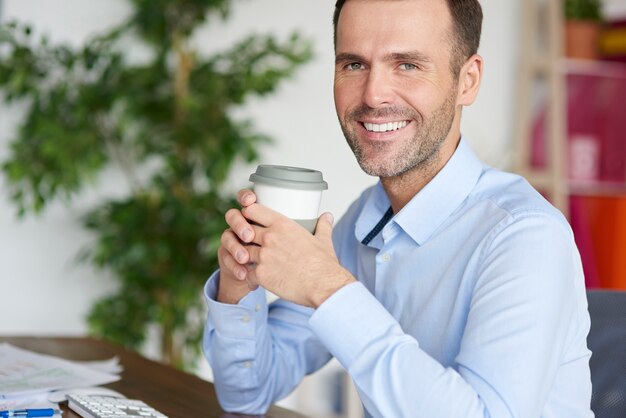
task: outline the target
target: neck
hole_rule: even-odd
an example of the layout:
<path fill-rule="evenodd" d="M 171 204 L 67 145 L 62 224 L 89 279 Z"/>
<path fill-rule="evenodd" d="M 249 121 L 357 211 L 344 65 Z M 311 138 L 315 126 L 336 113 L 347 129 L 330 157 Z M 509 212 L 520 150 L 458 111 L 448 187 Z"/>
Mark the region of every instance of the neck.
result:
<path fill-rule="evenodd" d="M 447 163 L 458 146 L 460 139 L 460 128 L 450 130 L 446 139 L 439 150 L 426 160 L 423 161 L 410 170 L 397 176 L 392 177 L 380 178 L 381 183 L 390 201 L 394 214 L 399 212 L 410 200 L 432 180 Z"/>

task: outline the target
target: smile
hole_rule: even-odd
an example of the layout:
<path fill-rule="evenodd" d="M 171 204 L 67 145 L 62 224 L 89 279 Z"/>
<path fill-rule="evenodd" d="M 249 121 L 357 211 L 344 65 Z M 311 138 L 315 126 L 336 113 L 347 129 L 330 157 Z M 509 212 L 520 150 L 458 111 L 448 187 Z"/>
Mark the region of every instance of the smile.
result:
<path fill-rule="evenodd" d="M 363 125 L 367 131 L 372 132 L 386 132 L 395 131 L 403 128 L 407 126 L 409 122 L 407 121 L 399 121 L 395 122 L 390 122 L 381 124 L 369 123 L 363 123 Z"/>

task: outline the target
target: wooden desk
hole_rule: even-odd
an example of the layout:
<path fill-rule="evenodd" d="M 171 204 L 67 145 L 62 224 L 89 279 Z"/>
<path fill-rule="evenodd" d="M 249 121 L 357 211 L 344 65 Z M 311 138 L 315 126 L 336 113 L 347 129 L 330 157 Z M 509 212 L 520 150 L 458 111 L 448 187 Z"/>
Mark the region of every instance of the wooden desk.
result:
<path fill-rule="evenodd" d="M 52 338 L 6 337 L 0 336 L 0 342 L 6 342 L 25 349 L 73 360 L 104 360 L 118 355 L 124 369 L 121 375 L 121 380 L 104 386 L 115 390 L 128 397 L 142 400 L 171 418 L 193 418 L 197 417 L 210 418 L 229 418 L 242 417 L 246 415 L 229 414 L 222 411 L 217 401 L 214 388 L 211 383 L 163 364 L 149 360 L 137 354 L 110 343 L 90 338 Z M 304 416 L 278 407 L 272 407 L 264 417 L 269 418 L 304 418 Z M 63 404 L 63 418 L 81 418 Z"/>

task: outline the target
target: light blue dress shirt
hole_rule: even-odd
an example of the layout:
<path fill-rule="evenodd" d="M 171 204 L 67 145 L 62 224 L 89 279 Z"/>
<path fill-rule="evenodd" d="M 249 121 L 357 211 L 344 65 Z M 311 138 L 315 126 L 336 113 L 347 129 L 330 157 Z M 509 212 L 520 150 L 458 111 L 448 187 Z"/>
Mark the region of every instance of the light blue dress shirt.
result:
<path fill-rule="evenodd" d="M 591 385 L 586 337 L 590 326 L 581 264 L 570 227 L 564 217 L 541 197 L 523 178 L 483 166 L 463 139 L 447 165 L 366 245 L 361 243 L 391 205 L 380 183 L 365 191 L 334 228 L 335 249 L 341 262 L 359 281 L 342 288 L 315 310 L 279 300 L 268 306 L 262 289 L 250 293 L 234 306 L 215 301 L 219 271 L 212 275 L 204 289 L 210 308 L 202 347 L 213 369 L 219 402 L 226 410 L 247 413 L 263 413 L 273 403 L 291 392 L 305 375 L 316 371 L 334 355 L 352 377 L 368 417 L 398 417 L 427 418 L 462 417 L 571 418 L 594 417 L 590 409 Z"/>

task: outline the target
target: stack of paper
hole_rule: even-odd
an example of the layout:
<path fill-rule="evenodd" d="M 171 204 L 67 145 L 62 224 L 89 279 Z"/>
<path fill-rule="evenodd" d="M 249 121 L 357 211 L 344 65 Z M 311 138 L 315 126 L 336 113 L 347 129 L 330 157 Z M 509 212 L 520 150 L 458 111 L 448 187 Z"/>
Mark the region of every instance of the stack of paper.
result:
<path fill-rule="evenodd" d="M 95 362 L 75 362 L 18 348 L 9 344 L 0 344 L 0 411 L 28 408 L 45 408 L 57 406 L 48 401 L 48 396 L 54 391 L 82 387 L 98 386 L 116 381 L 120 379 L 121 366 L 117 357 L 108 360 Z"/>

